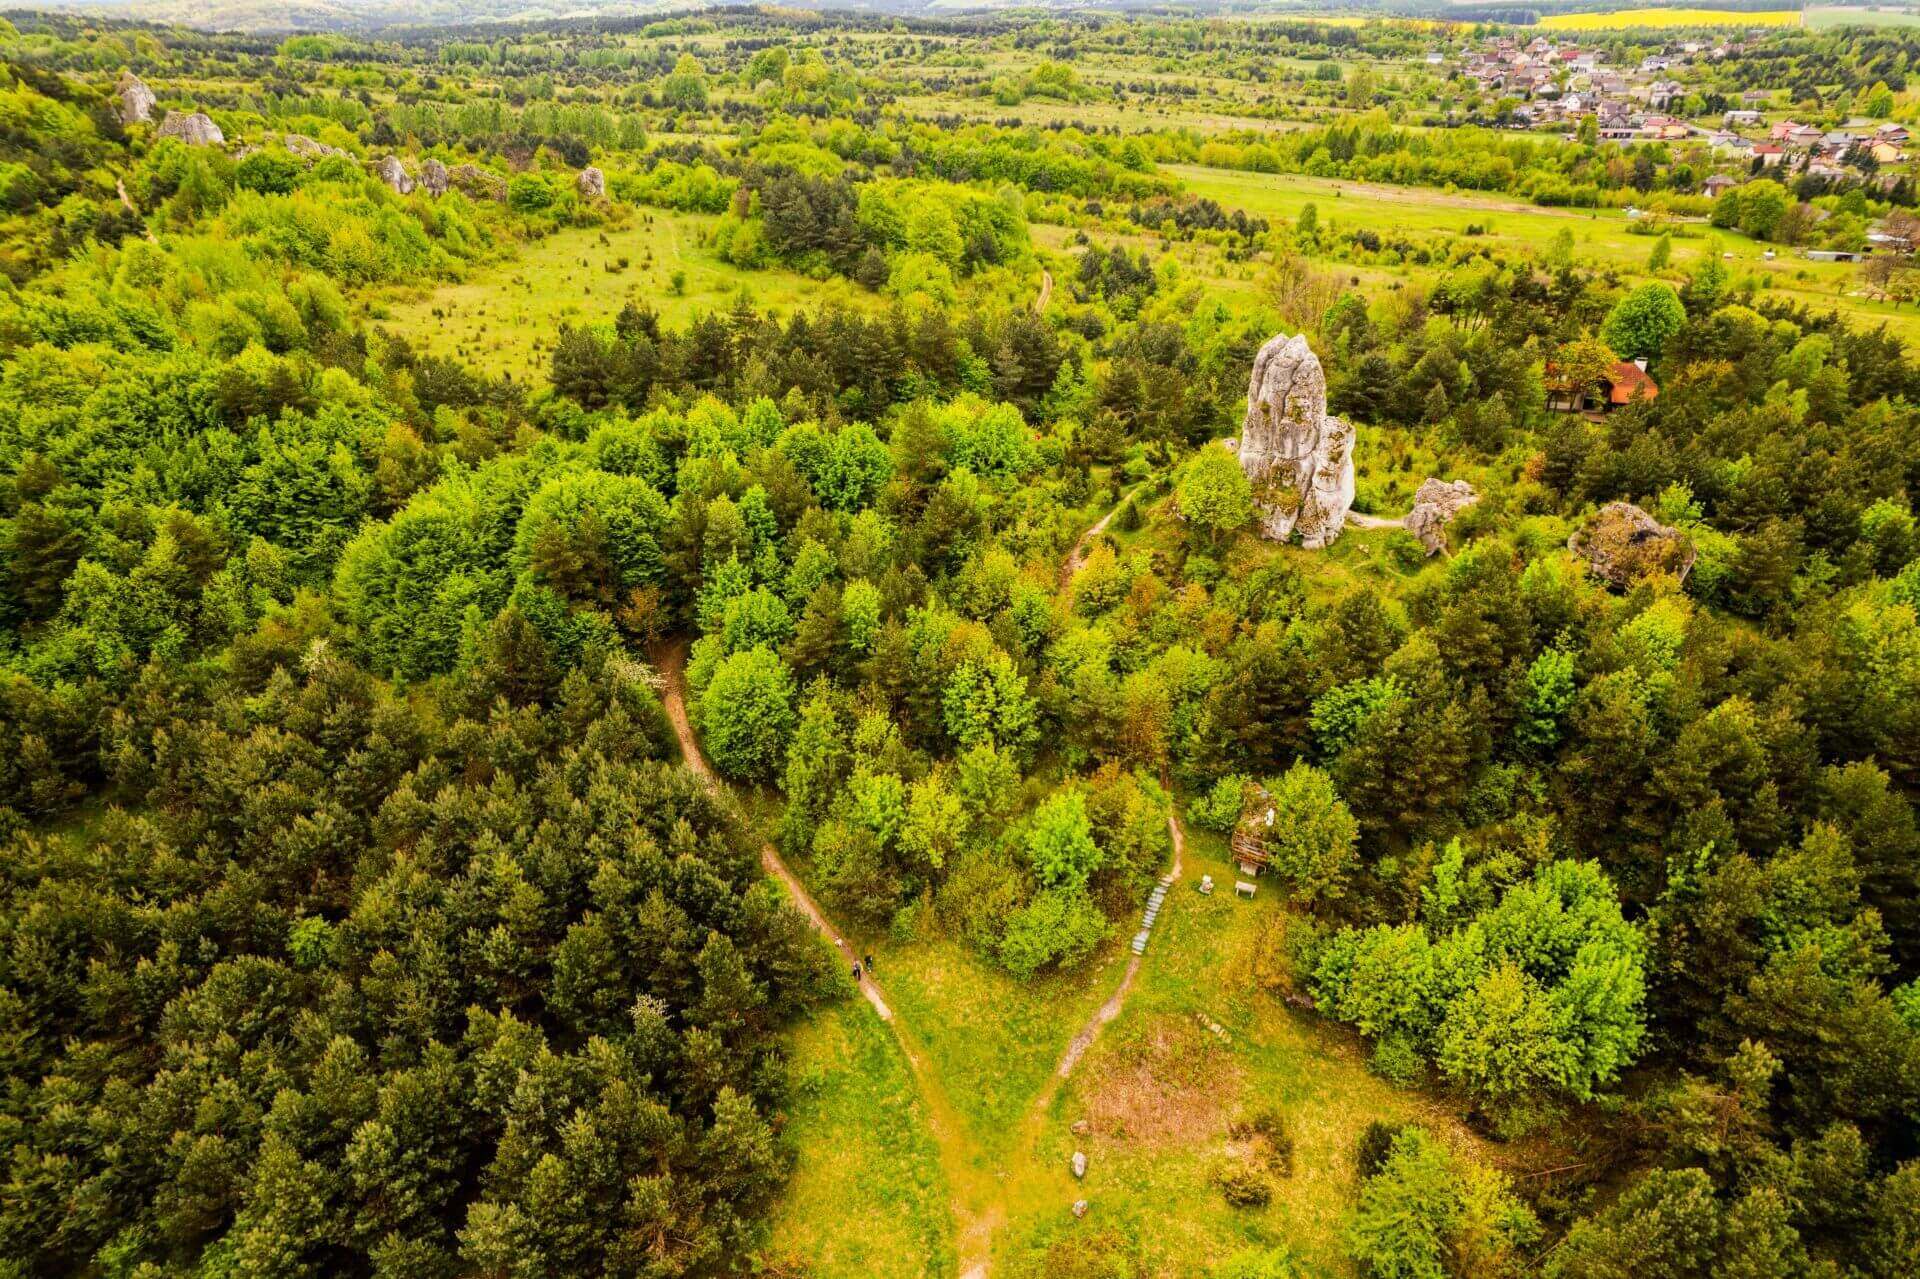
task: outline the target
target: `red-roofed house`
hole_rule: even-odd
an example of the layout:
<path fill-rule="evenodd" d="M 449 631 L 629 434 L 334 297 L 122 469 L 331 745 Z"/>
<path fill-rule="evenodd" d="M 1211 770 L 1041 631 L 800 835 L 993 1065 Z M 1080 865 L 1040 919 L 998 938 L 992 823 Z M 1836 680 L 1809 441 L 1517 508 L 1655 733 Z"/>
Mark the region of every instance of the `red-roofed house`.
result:
<path fill-rule="evenodd" d="M 1645 370 L 1644 361 L 1616 361 L 1607 377 L 1603 378 L 1597 392 L 1579 391 L 1558 380 L 1556 368 L 1550 363 L 1545 367 L 1543 380 L 1547 393 L 1547 408 L 1552 411 L 1586 413 L 1593 415 L 1608 413 L 1642 399 L 1657 398 L 1659 387 Z"/>

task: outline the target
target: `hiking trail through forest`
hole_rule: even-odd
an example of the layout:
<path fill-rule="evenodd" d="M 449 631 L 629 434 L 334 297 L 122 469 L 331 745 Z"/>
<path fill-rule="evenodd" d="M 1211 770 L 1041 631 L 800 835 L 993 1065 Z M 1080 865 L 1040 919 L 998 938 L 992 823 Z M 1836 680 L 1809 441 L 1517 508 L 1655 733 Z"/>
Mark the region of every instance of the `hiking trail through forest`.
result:
<path fill-rule="evenodd" d="M 858 985 L 862 995 L 892 1032 L 907 1063 L 923 1106 L 949 1191 L 960 1279 L 986 1279 L 990 1272 L 993 1238 L 1009 1217 L 1005 1171 L 985 1168 L 982 1148 L 967 1134 L 939 1078 L 923 1057 L 887 999 L 883 988 L 864 967 Z M 1069 1042 L 1057 1067 L 1028 1110 L 1016 1150 L 1031 1158 L 1049 1106 L 1102 1029 L 1120 1015 L 1145 955 L 1131 955 L 1116 988 Z M 706 761 L 690 720 L 684 687 L 688 644 L 684 637 L 655 647 L 651 657 L 661 677 L 661 699 L 686 765 L 722 803 L 732 806 L 732 792 Z M 860 955 L 823 910 L 770 842 L 760 841 L 762 869 L 786 888 L 799 912 L 834 946 L 849 971 Z M 1132 497 L 1131 491 L 1076 540 L 1060 570 L 1059 585 L 1064 592 L 1085 560 L 1085 549 Z M 1168 824 L 1173 846 L 1172 880 L 1180 880 L 1185 837 L 1169 799 Z"/>

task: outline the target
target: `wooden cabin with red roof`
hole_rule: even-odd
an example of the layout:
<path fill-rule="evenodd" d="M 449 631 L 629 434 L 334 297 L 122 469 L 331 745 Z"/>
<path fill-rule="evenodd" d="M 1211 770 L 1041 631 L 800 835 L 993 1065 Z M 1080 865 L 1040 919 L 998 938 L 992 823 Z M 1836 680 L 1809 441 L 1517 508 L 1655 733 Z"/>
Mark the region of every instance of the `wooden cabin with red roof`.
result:
<path fill-rule="evenodd" d="M 1556 380 L 1557 370 L 1550 362 L 1543 379 L 1547 394 L 1547 406 L 1551 411 L 1587 413 L 1594 416 L 1603 415 L 1642 399 L 1654 399 L 1659 393 L 1659 388 L 1647 372 L 1644 359 L 1632 361 L 1617 360 L 1597 388 L 1590 390 L 1571 386 L 1564 379 Z"/>

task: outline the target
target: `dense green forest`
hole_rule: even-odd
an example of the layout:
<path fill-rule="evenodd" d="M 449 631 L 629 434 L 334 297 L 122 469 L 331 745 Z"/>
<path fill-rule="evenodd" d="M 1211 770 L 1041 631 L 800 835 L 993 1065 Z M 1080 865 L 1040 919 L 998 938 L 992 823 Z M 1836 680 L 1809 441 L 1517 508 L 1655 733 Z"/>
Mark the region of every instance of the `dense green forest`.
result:
<path fill-rule="evenodd" d="M 941 1170 L 954 1211 L 1004 1228 L 956 1254 L 1015 1275 L 1899 1277 L 1920 1269 L 1920 375 L 1896 310 L 1825 304 L 1706 242 L 1791 243 L 1741 223 L 1764 200 L 1851 244 L 1911 192 L 1743 183 L 1710 207 L 1698 156 L 1424 123 L 1423 27 L 1018 17 L 904 21 L 737 10 L 692 17 L 282 40 L 18 15 L 0 31 L 0 1276 L 471 1276 L 941 1273 L 925 1255 L 847 1266 L 787 1253 L 780 1219 L 819 1079 L 793 1066 L 795 1028 L 853 1005 L 847 953 L 885 982 L 932 946 L 1018 1007 L 1103 978 L 1184 845 L 1259 934 L 1214 984 L 1249 1064 L 1266 1026 L 1311 1025 L 1329 1072 L 1352 1060 L 1336 1203 L 1295 1232 L 1285 1164 L 1317 1160 L 1322 1121 L 1291 1097 L 1248 1098 L 1197 1185 L 1217 1231 L 1162 1251 L 1152 1196 L 1100 1185 L 1087 1222 Z M 1218 442 L 1240 432 L 1256 350 L 1300 331 L 1325 363 L 1328 408 L 1356 425 L 1356 524 L 1319 552 L 1259 537 L 1260 491 Z M 1507 194 L 1441 229 L 1319 194 L 1295 211 L 1237 206 L 1195 169 Z M 1827 100 L 1884 81 L 1914 119 L 1903 65 L 1852 75 L 1889 37 L 1796 30 L 1764 48 Z M 889 1047 L 944 1157 L 964 1141 L 931 1098 L 948 1050 L 897 993 Z M 1636 503 L 1687 552 L 1610 578 L 1580 553 L 1611 503 Z M 1257 903 L 1233 903 L 1225 841 L 1260 795 L 1278 815 Z M 1470 478 L 1478 494 L 1430 554 L 1398 521 L 1424 478 Z M 499 352 L 450 328 L 463 290 L 490 306 L 567 304 L 551 327 L 486 311 Z M 1549 411 L 1637 361 L 1659 391 L 1604 414 Z M 1597 247 L 1600 207 L 1669 194 L 1654 236 Z M 1199 1012 L 1162 991 L 1095 1052 L 1124 1052 Z M 784 860 L 857 950 L 825 947 L 761 858 Z M 1488 238 L 1499 217 L 1554 217 L 1560 230 L 1517 249 Z M 704 786 L 675 723 L 683 677 L 690 728 L 726 787 Z M 127 73 L 154 89 L 152 119 L 127 118 Z M 1037 1034 L 1047 1069 L 1076 1022 Z M 1264 130 L 1291 93 L 1303 128 Z M 225 141 L 178 135 L 203 110 Z M 1229 1090 L 1245 1063 L 1186 1085 Z M 691 301 L 689 270 L 727 291 Z"/>

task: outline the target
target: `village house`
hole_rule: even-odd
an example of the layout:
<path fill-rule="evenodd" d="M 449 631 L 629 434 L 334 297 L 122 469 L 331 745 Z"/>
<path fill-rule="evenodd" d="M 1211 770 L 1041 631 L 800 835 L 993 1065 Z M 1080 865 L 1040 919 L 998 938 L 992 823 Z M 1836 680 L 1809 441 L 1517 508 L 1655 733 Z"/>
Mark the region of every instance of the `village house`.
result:
<path fill-rule="evenodd" d="M 1727 190 L 1739 184 L 1737 179 L 1724 174 L 1716 174 L 1709 177 L 1702 186 L 1706 195 L 1716 198 Z"/>
<path fill-rule="evenodd" d="M 1647 100 L 1652 107 L 1663 110 L 1680 101 L 1686 96 L 1686 89 L 1678 81 L 1664 80 L 1655 82 L 1648 87 Z"/>
<path fill-rule="evenodd" d="M 1753 156 L 1760 160 L 1763 166 L 1769 168 L 1775 167 L 1782 163 L 1786 154 L 1786 150 L 1781 144 L 1757 144 L 1753 148 Z"/>
<path fill-rule="evenodd" d="M 1633 361 L 1617 361 L 1596 390 L 1589 391 L 1569 385 L 1550 361 L 1546 368 L 1543 381 L 1547 394 L 1547 407 L 1550 411 L 1583 413 L 1593 416 L 1605 415 L 1641 399 L 1654 399 L 1659 393 L 1658 386 L 1646 371 L 1644 358 Z"/>
<path fill-rule="evenodd" d="M 1727 128 L 1748 127 L 1757 127 L 1763 123 L 1764 117 L 1762 113 L 1756 110 L 1742 109 L 1735 109 L 1724 112 L 1723 123 Z"/>

